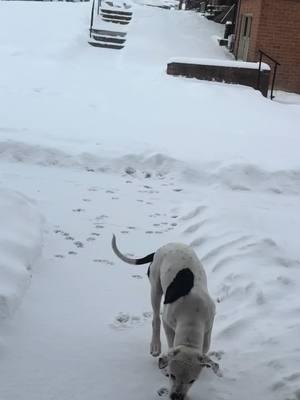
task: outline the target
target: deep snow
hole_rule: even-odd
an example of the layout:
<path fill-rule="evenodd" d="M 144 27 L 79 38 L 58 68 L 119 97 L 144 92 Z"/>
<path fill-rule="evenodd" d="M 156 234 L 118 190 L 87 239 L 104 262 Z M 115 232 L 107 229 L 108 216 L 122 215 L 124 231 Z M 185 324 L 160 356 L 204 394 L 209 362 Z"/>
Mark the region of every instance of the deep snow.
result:
<path fill-rule="evenodd" d="M 0 2 L 0 48 L 1 62 L 0 85 L 0 214 L 3 224 L 0 229 L 0 295 L 7 305 L 0 312 L 10 317 L 0 321 L 0 400 L 98 399 L 103 398 L 157 399 L 157 389 L 168 384 L 148 354 L 151 328 L 151 312 L 145 266 L 137 268 L 123 264 L 113 256 L 110 246 L 111 234 L 116 232 L 121 250 L 141 256 L 170 241 L 180 240 L 195 248 L 207 271 L 210 291 L 217 304 L 217 314 L 211 349 L 223 354 L 220 362 L 224 375 L 221 379 L 206 371 L 191 392 L 191 399 L 231 399 L 300 400 L 299 295 L 300 279 L 298 234 L 300 226 L 299 199 L 300 178 L 299 145 L 300 107 L 296 96 L 280 93 L 276 102 L 270 102 L 251 88 L 170 77 L 164 73 L 170 57 L 232 59 L 217 44 L 216 37 L 222 33 L 222 28 L 196 14 L 133 4 L 134 19 L 129 26 L 126 47 L 120 52 L 92 48 L 87 45 L 90 4 Z M 23 297 L 32 272 L 31 285 Z M 6 296 L 8 286 L 13 296 Z M 10 313 L 23 300 L 17 311 Z"/>

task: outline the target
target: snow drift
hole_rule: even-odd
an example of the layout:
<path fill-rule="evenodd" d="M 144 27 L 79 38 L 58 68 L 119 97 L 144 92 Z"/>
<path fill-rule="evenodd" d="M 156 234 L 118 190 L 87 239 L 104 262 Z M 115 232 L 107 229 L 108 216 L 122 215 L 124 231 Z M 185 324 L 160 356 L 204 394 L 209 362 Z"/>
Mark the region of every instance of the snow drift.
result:
<path fill-rule="evenodd" d="M 32 266 L 41 252 L 42 242 L 42 219 L 34 203 L 22 194 L 0 189 L 0 219 L 1 223 L 0 230 L 0 318 L 10 316 L 19 303 L 30 280 Z"/>

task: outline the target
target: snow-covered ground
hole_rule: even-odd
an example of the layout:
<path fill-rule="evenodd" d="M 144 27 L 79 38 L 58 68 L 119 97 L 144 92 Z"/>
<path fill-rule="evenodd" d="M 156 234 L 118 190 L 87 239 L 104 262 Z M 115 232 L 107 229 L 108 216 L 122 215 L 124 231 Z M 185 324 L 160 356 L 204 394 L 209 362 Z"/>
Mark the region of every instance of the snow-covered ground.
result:
<path fill-rule="evenodd" d="M 133 3 L 134 17 L 129 27 L 126 47 L 120 52 L 87 46 L 90 4 L 68 3 L 0 2 L 0 215 L 2 223 L 0 233 L 0 400 L 90 400 L 123 398 L 136 400 L 158 398 L 157 389 L 168 384 L 148 354 L 151 328 L 151 311 L 145 267 L 134 267 L 123 264 L 113 256 L 110 246 L 111 234 L 116 232 L 121 250 L 141 256 L 170 241 L 182 241 L 194 246 L 207 271 L 210 290 L 218 306 L 211 349 L 222 352 L 221 366 L 225 377 L 219 378 L 206 371 L 189 394 L 191 399 L 231 399 L 300 400 L 299 295 L 300 284 L 299 213 L 300 177 L 299 145 L 300 107 L 299 96 L 279 93 L 275 102 L 266 99 L 251 88 L 170 77 L 165 72 L 167 61 L 173 57 L 211 58 L 222 61 L 231 59 L 216 42 L 223 28 L 193 13 L 145 6 Z"/>

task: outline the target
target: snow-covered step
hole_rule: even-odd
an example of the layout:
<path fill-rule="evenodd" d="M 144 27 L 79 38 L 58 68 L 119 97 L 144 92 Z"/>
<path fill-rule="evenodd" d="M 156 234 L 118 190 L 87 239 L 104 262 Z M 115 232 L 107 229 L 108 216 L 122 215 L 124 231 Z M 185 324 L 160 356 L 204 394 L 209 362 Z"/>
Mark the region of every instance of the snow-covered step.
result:
<path fill-rule="evenodd" d="M 91 30 L 91 34 L 101 35 L 115 37 L 120 37 L 125 38 L 127 34 L 127 32 L 114 31 L 101 29 L 92 28 Z"/>
<path fill-rule="evenodd" d="M 125 25 L 129 24 L 130 21 L 126 21 L 117 19 L 113 19 L 105 17 L 102 17 L 103 21 L 114 23 L 116 24 L 116 23 L 118 24 Z"/>
<path fill-rule="evenodd" d="M 101 13 L 102 20 L 103 19 L 107 19 L 113 22 L 118 21 L 116 22 L 122 21 L 120 22 L 125 22 L 129 23 L 131 21 L 131 17 L 124 17 L 122 16 L 109 14 Z"/>
<path fill-rule="evenodd" d="M 101 11 L 101 16 L 112 20 L 117 20 L 126 21 L 130 22 L 131 18 L 132 17 L 118 15 L 116 14 L 109 14 L 102 12 Z"/>
<path fill-rule="evenodd" d="M 126 38 L 120 38 L 108 36 L 102 36 L 92 35 L 92 37 L 95 41 L 102 42 L 117 44 L 124 44 L 126 42 Z"/>
<path fill-rule="evenodd" d="M 100 13 L 101 16 L 104 21 L 126 25 L 127 24 L 131 21 L 132 17 L 132 12 L 127 11 L 123 11 L 119 9 L 113 9 L 101 8 Z"/>
<path fill-rule="evenodd" d="M 106 42 L 100 42 L 91 40 L 90 39 L 89 44 L 95 47 L 99 47 L 103 48 L 114 49 L 120 50 L 120 49 L 124 48 L 124 46 L 123 44 L 119 44 Z"/>
<path fill-rule="evenodd" d="M 125 11 L 121 11 L 117 9 L 107 9 L 101 8 L 101 12 L 108 14 L 118 15 L 123 16 L 132 17 L 132 12 Z"/>

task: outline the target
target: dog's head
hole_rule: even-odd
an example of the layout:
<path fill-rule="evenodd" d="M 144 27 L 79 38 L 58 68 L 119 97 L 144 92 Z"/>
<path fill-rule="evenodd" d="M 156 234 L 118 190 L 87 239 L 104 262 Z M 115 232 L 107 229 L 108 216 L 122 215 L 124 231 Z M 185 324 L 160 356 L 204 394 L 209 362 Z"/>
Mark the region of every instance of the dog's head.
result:
<path fill-rule="evenodd" d="M 198 378 L 203 368 L 211 368 L 213 372 L 220 376 L 219 365 L 213 361 L 206 355 L 201 355 L 197 349 L 193 349 L 186 346 L 178 346 L 169 351 L 167 355 L 164 355 L 159 358 L 159 368 L 164 370 L 167 377 L 168 375 L 170 382 L 170 396 L 171 400 L 183 400 L 191 386 Z"/>

